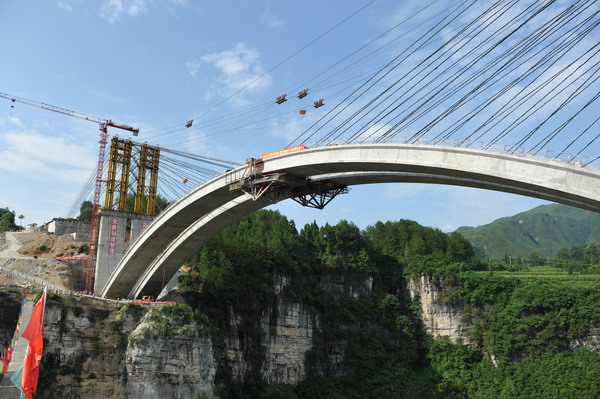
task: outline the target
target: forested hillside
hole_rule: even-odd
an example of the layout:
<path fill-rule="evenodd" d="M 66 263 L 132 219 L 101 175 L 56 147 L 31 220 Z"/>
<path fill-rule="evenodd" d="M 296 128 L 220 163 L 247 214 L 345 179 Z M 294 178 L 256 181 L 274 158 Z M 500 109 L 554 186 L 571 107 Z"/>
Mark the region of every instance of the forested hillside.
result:
<path fill-rule="evenodd" d="M 600 396 L 600 357 L 598 353 L 573 344 L 586 339 L 591 327 L 600 326 L 600 286 L 596 277 L 577 279 L 548 279 L 539 274 L 531 278 L 520 278 L 474 258 L 471 246 L 458 232 L 449 235 L 407 220 L 375 224 L 362 231 L 350 222 L 342 221 L 335 226 L 310 224 L 297 231 L 293 223 L 277 212 L 259 211 L 225 230 L 201 249 L 191 262 L 194 271 L 180 280 L 183 295 L 197 318 L 213 332 L 215 348 L 222 347 L 233 313 L 242 319 L 243 328 L 237 332 L 245 347 L 245 355 L 252 365 L 243 382 L 233 380 L 226 362 L 221 362 L 216 376 L 217 395 L 222 398 L 588 398 Z M 296 386 L 270 386 L 259 378 L 264 357 L 263 344 L 266 339 L 258 325 L 264 310 L 274 306 L 277 294 L 306 304 L 318 314 L 319 330 L 313 338 L 313 347 L 307 355 L 307 378 Z M 474 322 L 473 337 L 476 347 L 470 348 L 424 334 L 419 314 L 419 303 L 411 300 L 406 288 L 406 280 L 426 273 L 445 291 L 444 301 L 463 310 L 466 318 Z M 324 289 L 324 282 L 331 275 L 373 277 L 372 292 L 341 296 Z M 282 293 L 276 292 L 273 282 L 277 278 L 289 281 Z M 332 358 L 337 359 L 342 347 L 341 364 L 332 365 Z"/>
<path fill-rule="evenodd" d="M 500 259 L 508 255 L 515 259 L 519 257 L 527 259 L 533 255 L 541 258 L 554 257 L 561 248 L 570 247 L 577 244 L 600 243 L 600 214 L 559 204 L 553 204 L 540 206 L 528 211 L 512 216 L 499 219 L 489 224 L 477 227 L 462 227 L 457 230 L 475 246 L 480 256 Z"/>

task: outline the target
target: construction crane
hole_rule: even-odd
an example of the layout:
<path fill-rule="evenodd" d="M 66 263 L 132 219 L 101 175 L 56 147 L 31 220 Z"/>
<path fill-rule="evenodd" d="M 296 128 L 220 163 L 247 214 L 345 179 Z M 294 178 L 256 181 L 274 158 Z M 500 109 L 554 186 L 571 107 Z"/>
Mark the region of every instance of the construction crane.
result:
<path fill-rule="evenodd" d="M 95 260 L 96 234 L 97 213 L 98 213 L 101 191 L 102 173 L 108 134 L 108 127 L 112 127 L 132 132 L 135 137 L 139 134 L 139 129 L 125 125 L 116 123 L 109 119 L 105 119 L 87 115 L 60 107 L 44 103 L 26 99 L 0 92 L 0 97 L 8 100 L 12 102 L 17 102 L 54 112 L 90 121 L 99 124 L 100 138 L 99 142 L 100 146 L 96 174 L 93 208 L 91 220 L 90 233 L 89 251 L 86 269 L 85 285 L 87 291 L 92 292 L 92 273 Z"/>

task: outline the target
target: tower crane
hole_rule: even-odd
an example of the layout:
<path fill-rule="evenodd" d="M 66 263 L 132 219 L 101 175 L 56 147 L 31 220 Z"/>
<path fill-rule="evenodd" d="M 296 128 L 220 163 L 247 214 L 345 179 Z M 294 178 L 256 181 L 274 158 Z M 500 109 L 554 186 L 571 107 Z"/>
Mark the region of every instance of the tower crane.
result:
<path fill-rule="evenodd" d="M 132 132 L 134 136 L 138 135 L 140 129 L 116 123 L 109 119 L 98 118 L 60 107 L 44 103 L 26 99 L 0 92 L 0 97 L 8 100 L 12 102 L 17 102 L 54 112 L 90 121 L 99 124 L 99 142 L 100 146 L 96 174 L 93 207 L 90 230 L 90 236 L 88 260 L 87 260 L 85 284 L 87 291 L 92 291 L 92 275 L 95 258 L 97 213 L 98 213 L 101 191 L 102 173 L 108 134 L 108 127 L 116 128 Z"/>

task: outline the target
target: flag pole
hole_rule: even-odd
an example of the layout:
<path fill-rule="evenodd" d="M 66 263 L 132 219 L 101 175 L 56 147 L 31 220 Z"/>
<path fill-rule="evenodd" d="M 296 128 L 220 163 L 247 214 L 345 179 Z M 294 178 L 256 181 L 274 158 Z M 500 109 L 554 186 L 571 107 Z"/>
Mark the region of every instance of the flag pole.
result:
<path fill-rule="evenodd" d="M 42 328 L 43 330 L 44 324 L 45 313 L 47 298 L 47 284 L 46 286 L 45 284 L 43 293 L 44 299 L 42 311 L 41 322 Z"/>

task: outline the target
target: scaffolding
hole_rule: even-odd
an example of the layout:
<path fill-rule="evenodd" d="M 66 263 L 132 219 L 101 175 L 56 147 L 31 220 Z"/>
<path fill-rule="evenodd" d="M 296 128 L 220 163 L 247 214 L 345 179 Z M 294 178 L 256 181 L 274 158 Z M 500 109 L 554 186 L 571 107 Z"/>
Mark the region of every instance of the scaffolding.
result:
<path fill-rule="evenodd" d="M 114 197 L 115 191 L 118 195 L 118 200 L 116 210 L 123 212 L 127 210 L 127 200 L 132 150 L 133 144 L 131 140 L 122 140 L 115 136 L 111 141 L 108 167 L 107 172 L 106 188 L 104 205 L 104 209 L 109 210 L 114 210 Z M 120 164 L 120 178 L 118 181 L 116 178 L 119 167 Z"/>
<path fill-rule="evenodd" d="M 146 144 L 141 144 L 140 149 L 138 163 L 138 171 L 137 182 L 134 206 L 134 213 L 143 213 L 149 215 L 156 215 L 156 201 L 158 178 L 160 151 L 160 147 L 150 146 Z M 146 188 L 146 178 L 149 173 L 149 183 Z M 146 201 L 146 210 L 143 209 L 145 199 Z"/>

